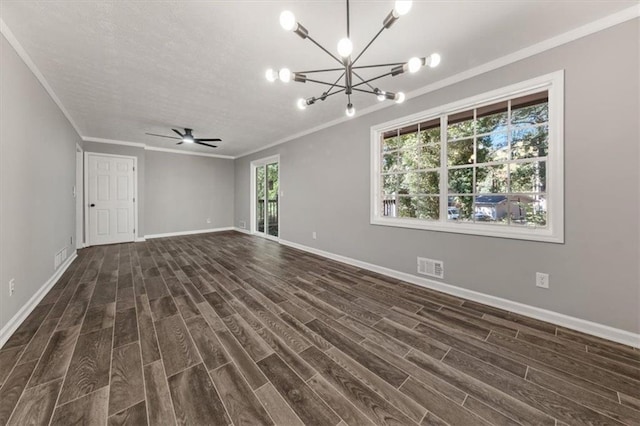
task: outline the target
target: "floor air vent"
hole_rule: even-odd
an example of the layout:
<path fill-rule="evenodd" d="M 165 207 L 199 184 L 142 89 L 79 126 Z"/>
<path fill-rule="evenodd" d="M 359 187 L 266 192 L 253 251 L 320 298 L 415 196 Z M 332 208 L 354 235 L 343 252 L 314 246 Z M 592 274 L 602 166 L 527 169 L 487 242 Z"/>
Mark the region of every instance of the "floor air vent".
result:
<path fill-rule="evenodd" d="M 439 278 L 443 278 L 444 272 L 443 261 L 417 257 L 417 265 L 418 267 L 417 272 L 420 274 L 434 277 Z"/>

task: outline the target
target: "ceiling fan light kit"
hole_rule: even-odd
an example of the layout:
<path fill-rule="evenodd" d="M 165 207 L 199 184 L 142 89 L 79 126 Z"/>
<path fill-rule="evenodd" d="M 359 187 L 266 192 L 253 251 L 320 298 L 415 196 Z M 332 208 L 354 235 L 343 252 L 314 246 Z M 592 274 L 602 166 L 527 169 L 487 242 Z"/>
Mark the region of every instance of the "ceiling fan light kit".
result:
<path fill-rule="evenodd" d="M 316 103 L 336 94 L 343 93 L 347 94 L 347 107 L 344 113 L 349 117 L 353 117 L 356 111 L 351 100 L 351 95 L 355 92 L 366 93 L 375 95 L 379 101 L 392 100 L 398 103 L 402 103 L 406 97 L 403 92 L 396 92 L 384 91 L 372 85 L 373 82 L 387 76 L 396 76 L 406 72 L 415 73 L 425 66 L 432 68 L 437 67 L 441 60 L 440 54 L 434 53 L 426 57 L 412 57 L 406 62 L 391 63 L 368 65 L 356 65 L 359 59 L 385 29 L 389 29 L 400 17 L 408 13 L 412 6 L 412 0 L 396 0 L 393 9 L 383 20 L 382 27 L 356 57 L 352 58 L 354 46 L 350 38 L 350 13 L 349 0 L 346 0 L 346 37 L 340 39 L 337 45 L 337 57 L 311 37 L 308 30 L 297 21 L 294 14 L 290 11 L 283 11 L 280 16 L 280 24 L 284 30 L 293 32 L 303 39 L 307 39 L 340 64 L 341 67 L 293 72 L 288 68 L 282 68 L 278 70 L 268 69 L 265 74 L 267 81 L 272 82 L 279 80 L 284 83 L 292 81 L 303 83 L 313 83 L 328 87 L 321 95 L 297 100 L 297 107 L 302 110 Z M 387 68 L 387 71 L 371 78 L 365 79 L 358 74 L 361 69 Z M 324 73 L 340 73 L 338 78 L 331 82 L 308 77 L 309 74 L 321 74 Z"/>
<path fill-rule="evenodd" d="M 193 130 L 189 128 L 184 128 L 184 134 L 179 131 L 175 129 L 170 129 L 180 137 L 162 135 L 150 133 L 145 133 L 148 135 L 178 140 L 180 141 L 175 144 L 180 145 L 184 143 L 191 144 L 197 144 L 213 148 L 217 148 L 217 145 L 213 145 L 205 142 L 219 142 L 223 141 L 219 138 L 195 138 L 193 135 Z"/>

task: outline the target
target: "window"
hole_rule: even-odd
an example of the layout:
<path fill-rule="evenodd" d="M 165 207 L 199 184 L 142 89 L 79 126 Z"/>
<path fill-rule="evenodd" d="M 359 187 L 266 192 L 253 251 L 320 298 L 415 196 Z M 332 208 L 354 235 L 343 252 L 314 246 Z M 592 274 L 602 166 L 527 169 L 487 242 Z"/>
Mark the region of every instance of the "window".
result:
<path fill-rule="evenodd" d="M 563 242 L 563 173 L 562 120 L 563 72 L 552 74 L 372 128 L 372 193 L 371 220 L 373 224 L 555 242 Z"/>

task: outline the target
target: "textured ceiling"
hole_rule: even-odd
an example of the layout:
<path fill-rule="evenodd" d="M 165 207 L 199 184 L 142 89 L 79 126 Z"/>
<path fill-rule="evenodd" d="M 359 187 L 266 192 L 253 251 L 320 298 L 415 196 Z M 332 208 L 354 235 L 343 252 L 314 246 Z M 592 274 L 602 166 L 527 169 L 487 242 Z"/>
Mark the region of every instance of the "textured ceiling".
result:
<path fill-rule="evenodd" d="M 146 136 L 145 132 L 171 135 L 170 128 L 193 127 L 196 137 L 220 137 L 224 140 L 216 150 L 182 145 L 181 149 L 236 156 L 344 116 L 345 96 L 339 94 L 301 112 L 294 106 L 297 98 L 321 94 L 317 85 L 296 83 L 268 83 L 263 76 L 266 69 L 287 66 L 294 70 L 334 67 L 331 58 L 310 43 L 280 29 L 278 18 L 281 10 L 292 10 L 314 38 L 334 52 L 338 40 L 345 35 L 345 3 L 341 1 L 37 1 L 1 0 L 0 16 L 46 79 L 79 128 L 82 136 L 140 143 L 165 148 L 175 148 L 174 141 Z M 425 56 L 435 51 L 442 55 L 442 65 L 434 70 L 424 69 L 420 73 L 384 79 L 379 84 L 382 89 L 408 92 L 570 30 L 633 5 L 638 1 L 485 1 L 415 1 L 411 12 L 382 34 L 362 58 L 361 64 L 404 61 L 413 56 Z M 364 46 L 380 27 L 383 19 L 393 6 L 393 1 L 351 1 L 351 30 L 355 51 Z M 357 94 L 353 102 L 358 111 L 377 102 L 373 96 Z"/>

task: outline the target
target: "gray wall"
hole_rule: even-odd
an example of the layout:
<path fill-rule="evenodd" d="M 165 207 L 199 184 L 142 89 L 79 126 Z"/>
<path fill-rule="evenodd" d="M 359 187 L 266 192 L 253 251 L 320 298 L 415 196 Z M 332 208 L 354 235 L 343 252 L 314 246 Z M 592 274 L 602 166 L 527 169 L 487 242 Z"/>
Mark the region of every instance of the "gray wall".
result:
<path fill-rule="evenodd" d="M 75 157 L 76 143 L 82 144 L 79 136 L 60 110 L 4 37 L 0 36 L 0 255 L 0 330 L 45 283 L 54 273 L 54 255 L 66 246 L 70 255 L 75 246 L 75 201 L 71 191 L 75 183 Z M 9 298 L 8 283 L 11 278 L 15 278 L 16 293 Z M 69 240 L 73 235 L 74 241 L 73 247 Z"/>
<path fill-rule="evenodd" d="M 416 274 L 416 255 L 444 260 L 446 283 L 634 332 L 640 332 L 639 221 L 639 71 L 639 25 L 636 19 L 493 71 L 408 101 L 404 104 L 372 113 L 276 147 L 236 160 L 235 224 L 249 220 L 249 165 L 252 160 L 279 153 L 281 157 L 281 238 L 290 241 L 401 271 Z M 545 74 L 565 68 L 565 245 L 369 225 L 370 126 Z M 535 271 L 550 273 L 551 289 L 536 289 L 534 282 Z M 311 238 L 312 231 L 318 231 L 317 241 Z"/>
<path fill-rule="evenodd" d="M 146 167 L 145 176 L 146 184 L 145 213 L 146 235 L 226 227 L 233 227 L 234 191 L 234 160 L 199 156 L 174 154 L 155 151 L 146 151 Z M 207 223 L 208 217 L 212 223 Z"/>
<path fill-rule="evenodd" d="M 138 160 L 137 176 L 138 180 L 138 236 L 226 227 L 233 226 L 234 192 L 234 160 L 210 157 L 187 155 L 147 150 L 136 147 L 90 142 L 85 142 L 85 152 L 135 156 Z M 207 223 L 207 218 L 211 218 L 211 223 Z"/>

